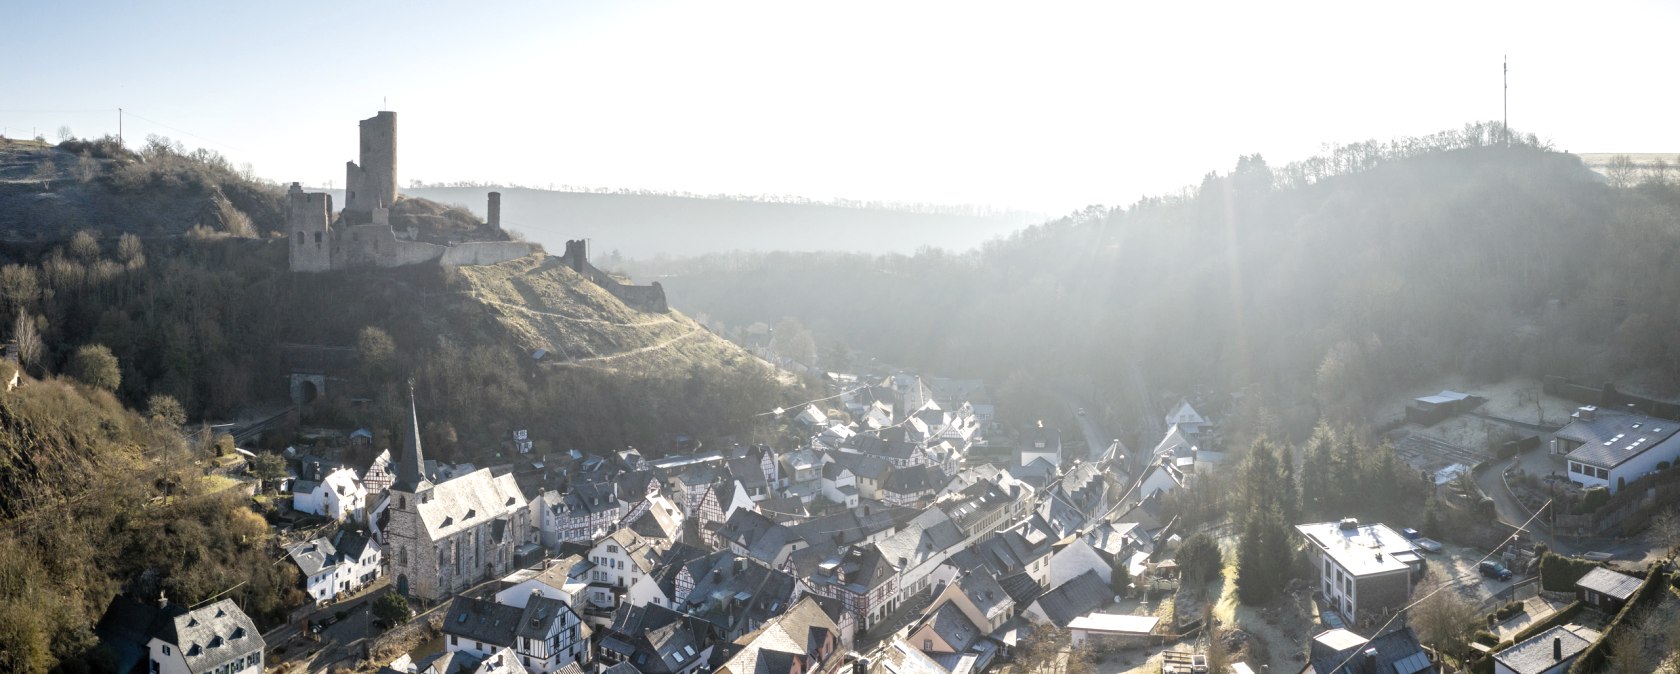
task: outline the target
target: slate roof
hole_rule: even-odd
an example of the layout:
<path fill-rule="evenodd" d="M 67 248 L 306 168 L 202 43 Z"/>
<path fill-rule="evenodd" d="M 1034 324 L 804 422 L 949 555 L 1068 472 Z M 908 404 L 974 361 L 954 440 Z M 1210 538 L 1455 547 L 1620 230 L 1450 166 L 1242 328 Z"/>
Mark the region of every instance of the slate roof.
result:
<path fill-rule="evenodd" d="M 744 626 L 761 624 L 787 609 L 797 582 L 793 576 L 778 570 L 774 570 L 755 560 L 726 551 L 720 551 L 706 557 L 704 572 L 694 577 L 694 585 L 682 610 L 689 615 L 720 625 L 732 633 L 745 632 Z"/>
<path fill-rule="evenodd" d="M 906 496 L 913 496 L 937 490 L 945 483 L 946 477 L 936 469 L 927 465 L 914 465 L 893 470 L 882 487 L 886 491 Z"/>
<path fill-rule="evenodd" d="M 958 582 L 958 588 L 974 606 L 990 619 L 1009 613 L 1013 606 L 1013 600 L 1004 588 L 992 575 L 983 572 L 966 574 Z"/>
<path fill-rule="evenodd" d="M 1622 601 L 1629 599 L 1637 590 L 1643 581 L 1637 577 L 1631 576 L 1600 567 L 1594 568 L 1577 581 L 1576 586 L 1610 596 Z"/>
<path fill-rule="evenodd" d="M 856 477 L 879 482 L 887 478 L 892 471 L 892 464 L 882 457 L 868 454 L 857 454 L 845 452 L 832 452 L 826 455 L 835 462 L 844 465 L 853 472 Z"/>
<path fill-rule="evenodd" d="M 757 458 L 748 457 L 727 460 L 727 465 L 732 476 L 748 489 L 768 489 L 768 484 L 760 462 Z"/>
<path fill-rule="evenodd" d="M 1108 586 L 1093 569 L 1047 592 L 1038 598 L 1036 602 L 1040 609 L 1050 621 L 1059 627 L 1064 627 L 1075 618 L 1089 613 L 1105 605 L 1111 593 Z"/>
<path fill-rule="evenodd" d="M 435 485 L 432 489 L 429 501 L 415 505 L 432 541 L 453 534 L 523 509 L 527 506 L 526 498 L 511 475 L 493 477 L 490 469 L 481 469 Z"/>
<path fill-rule="evenodd" d="M 1041 585 L 1026 572 L 1021 572 L 1000 578 L 999 583 L 1017 606 L 1029 605 L 1041 597 L 1044 591 Z"/>
<path fill-rule="evenodd" d="M 265 644 L 253 621 L 230 599 L 224 599 L 209 605 L 170 617 L 162 617 L 159 625 L 154 624 L 153 635 L 175 645 L 183 655 L 187 666 L 192 672 L 207 672 L 238 658 L 264 651 Z"/>
<path fill-rule="evenodd" d="M 329 540 L 323 536 L 291 546 L 287 551 L 288 556 L 299 568 L 306 578 L 320 573 L 325 569 L 338 564 L 338 552 Z"/>
<path fill-rule="evenodd" d="M 1680 439 L 1671 440 L 1680 429 L 1680 422 L 1632 414 L 1606 413 L 1601 411 L 1591 420 L 1577 419 L 1555 433 L 1556 437 L 1583 443 L 1566 456 L 1570 460 L 1606 468 L 1613 468 L 1659 445 L 1667 445 Z"/>
<path fill-rule="evenodd" d="M 928 625 L 956 652 L 963 652 L 981 636 L 981 629 L 970 620 L 954 602 L 945 602 L 928 620 Z"/>
<path fill-rule="evenodd" d="M 1396 629 L 1373 638 L 1367 643 L 1364 638 L 1345 629 L 1338 628 L 1323 632 L 1314 637 L 1310 648 L 1308 672 L 1315 674 L 1413 674 L 1429 667 L 1427 656 L 1410 628 Z M 1362 653 L 1369 649 L 1375 649 L 1377 653 L 1374 661 L 1368 660 Z"/>
<path fill-rule="evenodd" d="M 779 674 L 790 671 L 795 661 L 808 655 L 814 655 L 830 634 L 838 641 L 839 629 L 817 602 L 807 597 L 798 601 L 784 613 L 768 621 L 756 630 L 737 639 L 735 643 L 744 646 L 725 665 L 730 671 L 740 674 Z"/>
<path fill-rule="evenodd" d="M 929 508 L 891 536 L 876 543 L 882 554 L 893 563 L 903 568 L 911 568 L 933 559 L 962 542 L 965 538 L 960 530 L 944 511 L 937 508 Z"/>
<path fill-rule="evenodd" d="M 513 646 L 524 610 L 490 601 L 469 597 L 457 596 L 452 601 L 442 627 L 443 633 L 469 640 L 478 641 L 499 646 Z M 537 597 L 533 597 L 531 603 L 536 603 Z"/>
<path fill-rule="evenodd" d="M 1494 654 L 1494 659 L 1517 674 L 1540 674 L 1557 666 L 1559 662 L 1568 662 L 1591 645 L 1591 641 L 1562 626 L 1557 626 Z M 1561 661 L 1554 658 L 1554 638 L 1561 643 Z"/>

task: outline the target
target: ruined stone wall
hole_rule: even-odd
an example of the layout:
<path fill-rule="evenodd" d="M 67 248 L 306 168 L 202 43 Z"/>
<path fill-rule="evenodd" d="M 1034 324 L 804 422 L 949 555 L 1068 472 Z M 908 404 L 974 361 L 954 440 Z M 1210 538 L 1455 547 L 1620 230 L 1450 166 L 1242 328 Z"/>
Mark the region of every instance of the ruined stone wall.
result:
<path fill-rule="evenodd" d="M 566 244 L 566 250 L 561 260 L 576 272 L 607 291 L 626 305 L 644 312 L 667 313 L 669 309 L 662 286 L 656 282 L 647 286 L 630 285 L 621 283 L 616 279 L 595 267 L 587 261 L 587 249 L 586 242 L 581 240 L 569 240 Z"/>
<path fill-rule="evenodd" d="M 332 211 L 331 195 L 321 193 L 304 193 L 299 184 L 293 183 L 288 193 L 286 233 L 288 237 L 290 269 L 294 271 L 325 271 L 331 268 L 332 248 L 333 244 L 330 227 Z"/>
<path fill-rule="evenodd" d="M 398 239 L 389 224 L 364 224 L 341 227 L 336 237 L 332 265 L 333 269 L 368 268 L 372 267 L 387 268 L 427 262 L 443 257 L 448 247 L 434 244 Z"/>
<path fill-rule="evenodd" d="M 465 242 L 448 247 L 442 255 L 442 263 L 452 265 L 485 265 L 494 264 L 527 256 L 543 250 L 539 244 L 517 241 L 501 241 L 497 242 Z"/>
<path fill-rule="evenodd" d="M 374 117 L 359 121 L 360 137 L 359 162 L 347 162 L 345 212 L 365 214 L 380 206 L 388 207 L 395 203 L 397 192 L 396 168 L 397 164 L 397 133 L 395 112 L 381 111 Z"/>

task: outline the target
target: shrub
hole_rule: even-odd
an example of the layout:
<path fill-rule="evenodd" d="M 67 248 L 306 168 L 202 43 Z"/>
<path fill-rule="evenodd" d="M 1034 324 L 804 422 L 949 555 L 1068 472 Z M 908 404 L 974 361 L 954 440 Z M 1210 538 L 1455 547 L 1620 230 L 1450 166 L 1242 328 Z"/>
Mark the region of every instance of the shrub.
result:
<path fill-rule="evenodd" d="M 1549 591 L 1566 592 L 1573 592 L 1576 581 L 1597 566 L 1594 562 L 1557 555 L 1548 551 L 1541 556 L 1540 573 L 1542 588 Z"/>
<path fill-rule="evenodd" d="M 80 347 L 73 355 L 70 363 L 69 372 L 76 380 L 86 385 L 114 392 L 121 382 L 121 370 L 117 359 L 110 349 L 100 344 L 91 344 Z"/>

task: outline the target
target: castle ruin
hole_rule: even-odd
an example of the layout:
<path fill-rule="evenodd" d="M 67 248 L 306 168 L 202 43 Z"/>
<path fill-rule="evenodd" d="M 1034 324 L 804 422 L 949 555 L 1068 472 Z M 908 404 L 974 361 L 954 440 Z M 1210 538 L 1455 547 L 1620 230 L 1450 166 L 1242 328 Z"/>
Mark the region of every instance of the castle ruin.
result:
<path fill-rule="evenodd" d="M 318 272 L 342 269 L 403 266 L 437 260 L 450 265 L 487 265 L 523 257 L 543 250 L 539 244 L 515 241 L 475 241 L 443 245 L 414 240 L 413 230 L 398 233 L 391 227 L 389 207 L 396 202 L 396 113 L 382 110 L 374 117 L 360 121 L 360 162 L 347 162 L 345 204 L 335 221 L 330 194 L 304 192 L 299 183 L 293 183 L 288 192 L 287 230 L 290 234 L 290 269 L 296 272 Z M 491 224 L 499 226 L 500 214 L 499 194 L 493 192 L 490 198 Z"/>
<path fill-rule="evenodd" d="M 289 234 L 290 269 L 295 272 L 316 272 L 360 268 L 389 268 L 435 261 L 451 265 L 489 265 L 544 252 L 539 244 L 517 241 L 473 241 L 442 245 L 417 240 L 412 229 L 399 233 L 390 224 L 390 208 L 397 200 L 396 150 L 397 136 L 396 113 L 382 110 L 374 117 L 360 121 L 359 161 L 347 162 L 345 205 L 335 220 L 331 194 L 306 192 L 295 182 L 288 191 L 286 230 Z M 664 313 L 669 311 L 662 285 L 656 282 L 648 286 L 628 285 L 588 263 L 585 241 L 568 241 L 562 263 L 631 307 L 643 311 Z M 501 193 L 488 193 L 487 224 L 499 230 L 501 223 Z"/>

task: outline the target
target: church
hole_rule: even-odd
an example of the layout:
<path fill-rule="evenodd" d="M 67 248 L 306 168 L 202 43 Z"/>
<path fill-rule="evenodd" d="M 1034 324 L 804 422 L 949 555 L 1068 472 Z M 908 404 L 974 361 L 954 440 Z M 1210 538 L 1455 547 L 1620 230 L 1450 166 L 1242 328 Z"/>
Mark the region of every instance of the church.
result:
<path fill-rule="evenodd" d="M 396 468 L 396 478 L 387 491 L 381 521 L 390 576 L 394 579 L 398 592 L 428 602 L 438 602 L 486 580 L 503 576 L 515 569 L 516 550 L 524 544 L 537 542 L 538 530 L 531 525 L 528 502 L 511 475 L 494 476 L 488 467 L 435 484 L 426 478 L 417 417 L 411 393 L 410 414 L 403 430 L 403 449 Z"/>

